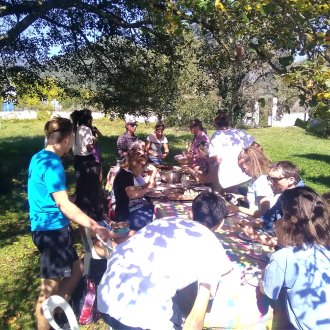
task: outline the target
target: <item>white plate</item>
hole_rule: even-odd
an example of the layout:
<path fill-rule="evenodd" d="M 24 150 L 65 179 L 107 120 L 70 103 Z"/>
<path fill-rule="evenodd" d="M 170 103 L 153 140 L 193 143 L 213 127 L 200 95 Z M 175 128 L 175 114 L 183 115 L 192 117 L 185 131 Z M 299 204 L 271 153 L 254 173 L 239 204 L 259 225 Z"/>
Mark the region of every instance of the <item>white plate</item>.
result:
<path fill-rule="evenodd" d="M 163 191 L 167 189 L 167 187 L 165 186 L 158 186 L 154 188 L 154 191 Z"/>
<path fill-rule="evenodd" d="M 239 232 L 238 236 L 243 240 L 245 241 L 252 242 L 253 240 L 248 236 L 244 233 L 243 232 Z"/>

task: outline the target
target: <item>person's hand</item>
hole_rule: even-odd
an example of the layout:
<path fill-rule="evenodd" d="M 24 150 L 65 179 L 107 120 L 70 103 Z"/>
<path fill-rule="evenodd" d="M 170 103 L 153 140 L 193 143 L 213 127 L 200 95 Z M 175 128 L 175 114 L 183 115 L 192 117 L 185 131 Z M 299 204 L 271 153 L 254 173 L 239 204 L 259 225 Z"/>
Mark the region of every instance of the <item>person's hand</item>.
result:
<path fill-rule="evenodd" d="M 111 239 L 110 231 L 106 228 L 101 226 L 98 227 L 94 229 L 95 234 L 99 236 L 104 242 L 106 242 Z"/>
<path fill-rule="evenodd" d="M 227 210 L 229 214 L 235 213 L 239 212 L 239 207 L 235 205 L 230 204 L 228 205 L 227 206 Z"/>

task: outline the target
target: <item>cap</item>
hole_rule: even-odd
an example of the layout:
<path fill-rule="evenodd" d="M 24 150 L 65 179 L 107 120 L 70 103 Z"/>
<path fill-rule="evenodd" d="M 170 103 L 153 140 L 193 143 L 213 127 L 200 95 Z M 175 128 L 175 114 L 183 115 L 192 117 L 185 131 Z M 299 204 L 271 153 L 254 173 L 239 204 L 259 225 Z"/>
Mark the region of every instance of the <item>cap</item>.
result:
<path fill-rule="evenodd" d="M 134 116 L 130 115 L 125 115 L 125 122 L 126 124 L 133 123 L 137 123 L 137 121 Z"/>

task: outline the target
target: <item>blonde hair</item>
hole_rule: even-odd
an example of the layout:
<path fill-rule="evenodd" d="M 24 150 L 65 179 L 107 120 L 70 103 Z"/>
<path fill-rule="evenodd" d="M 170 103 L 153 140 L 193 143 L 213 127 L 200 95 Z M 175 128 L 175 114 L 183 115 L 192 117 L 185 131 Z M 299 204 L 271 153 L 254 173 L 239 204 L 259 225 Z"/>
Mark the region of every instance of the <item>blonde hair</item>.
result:
<path fill-rule="evenodd" d="M 256 178 L 263 174 L 267 175 L 269 173 L 270 163 L 269 159 L 268 158 L 264 153 L 262 149 L 259 144 L 255 144 L 257 145 L 251 145 L 241 151 L 238 157 L 238 160 L 242 160 L 246 163 L 250 164 L 251 170 L 251 174 L 253 178 Z"/>

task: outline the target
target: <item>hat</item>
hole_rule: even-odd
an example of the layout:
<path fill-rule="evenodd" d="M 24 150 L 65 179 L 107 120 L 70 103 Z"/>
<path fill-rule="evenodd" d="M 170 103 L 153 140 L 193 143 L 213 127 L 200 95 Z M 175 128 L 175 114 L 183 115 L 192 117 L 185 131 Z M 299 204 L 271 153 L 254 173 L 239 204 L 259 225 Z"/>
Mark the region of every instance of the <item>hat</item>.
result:
<path fill-rule="evenodd" d="M 130 115 L 125 115 L 125 124 L 136 123 L 137 123 L 137 122 L 134 116 Z"/>

